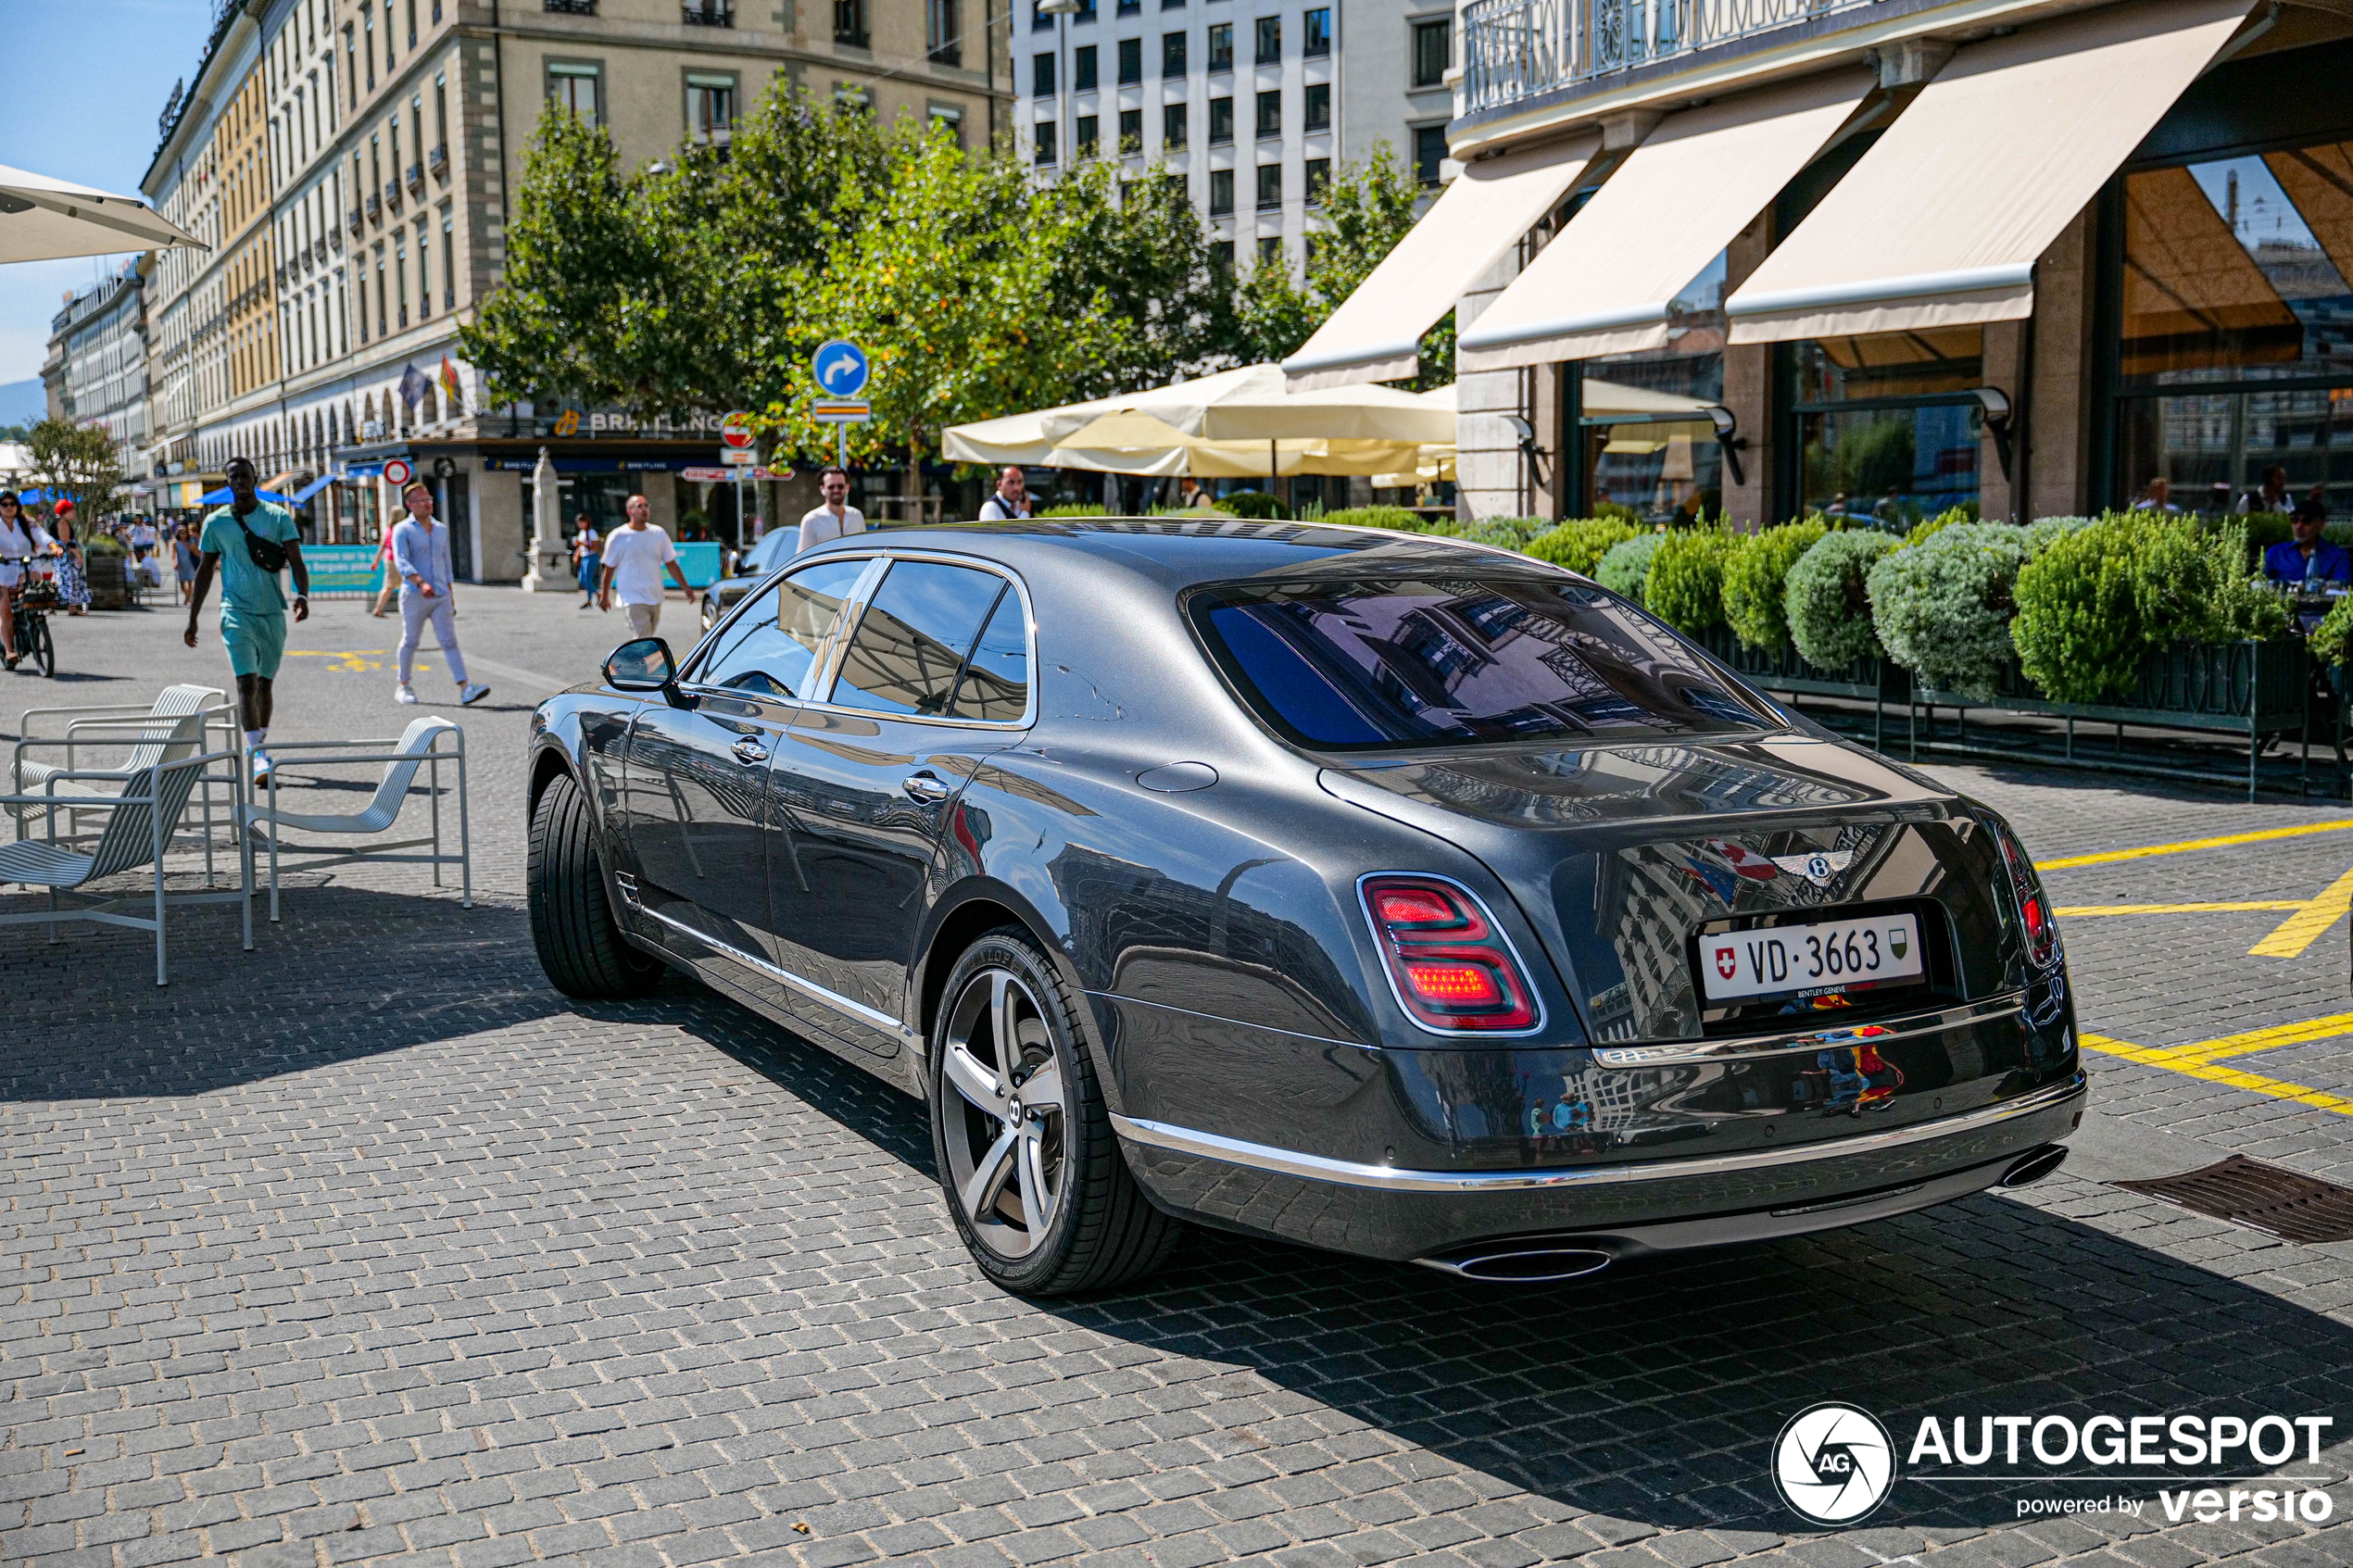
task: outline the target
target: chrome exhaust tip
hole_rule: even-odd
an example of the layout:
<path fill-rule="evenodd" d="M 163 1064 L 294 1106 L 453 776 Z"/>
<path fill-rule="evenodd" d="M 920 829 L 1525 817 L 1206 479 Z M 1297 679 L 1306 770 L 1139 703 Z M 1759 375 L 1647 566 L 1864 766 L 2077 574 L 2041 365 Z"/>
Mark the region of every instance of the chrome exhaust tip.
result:
<path fill-rule="evenodd" d="M 2005 1188 L 2021 1187 L 2041 1180 L 2058 1169 L 2067 1158 L 2069 1151 L 2066 1146 L 2054 1144 L 2029 1152 L 2012 1164 L 2000 1179 L 1999 1185 Z"/>
<path fill-rule="evenodd" d="M 1524 1246 L 1475 1250 L 1451 1256 L 1416 1260 L 1425 1266 L 1462 1277 L 1491 1283 L 1524 1284 L 1551 1283 L 1596 1273 L 1615 1261 L 1614 1253 L 1598 1248 Z"/>

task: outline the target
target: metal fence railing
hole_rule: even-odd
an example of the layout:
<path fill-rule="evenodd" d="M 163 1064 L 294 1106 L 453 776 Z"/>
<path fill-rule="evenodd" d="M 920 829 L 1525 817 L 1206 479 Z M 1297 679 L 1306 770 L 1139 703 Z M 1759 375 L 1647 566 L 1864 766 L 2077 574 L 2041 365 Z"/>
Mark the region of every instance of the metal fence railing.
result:
<path fill-rule="evenodd" d="M 1464 110 L 1467 113 L 1503 106 L 1551 90 L 1836 13 L 1866 8 L 1877 0 L 1477 0 L 1464 10 Z"/>

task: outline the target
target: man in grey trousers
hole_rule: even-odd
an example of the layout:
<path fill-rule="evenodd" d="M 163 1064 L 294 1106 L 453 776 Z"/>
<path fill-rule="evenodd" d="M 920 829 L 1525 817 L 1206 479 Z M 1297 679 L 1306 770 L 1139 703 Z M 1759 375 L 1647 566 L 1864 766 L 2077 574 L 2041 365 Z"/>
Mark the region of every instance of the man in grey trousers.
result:
<path fill-rule="evenodd" d="M 472 705 L 488 695 L 490 687 L 469 683 L 454 626 L 453 573 L 447 528 L 434 526 L 432 490 L 422 483 L 410 483 L 402 498 L 409 514 L 392 532 L 393 565 L 398 580 L 402 633 L 397 651 L 398 679 L 395 698 L 403 705 L 419 701 L 411 683 L 413 659 L 425 623 L 430 620 L 462 705 Z"/>

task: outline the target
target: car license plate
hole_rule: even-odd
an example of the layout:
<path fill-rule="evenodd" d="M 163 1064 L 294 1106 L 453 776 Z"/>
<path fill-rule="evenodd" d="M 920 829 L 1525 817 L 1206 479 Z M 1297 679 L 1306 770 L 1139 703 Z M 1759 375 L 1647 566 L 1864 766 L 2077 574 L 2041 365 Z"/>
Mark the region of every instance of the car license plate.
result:
<path fill-rule="evenodd" d="M 1733 1001 L 1755 997 L 1838 989 L 1853 990 L 1925 977 L 1918 916 L 1905 912 L 1867 917 L 1701 935 L 1698 942 L 1704 996 L 1709 1003 Z"/>

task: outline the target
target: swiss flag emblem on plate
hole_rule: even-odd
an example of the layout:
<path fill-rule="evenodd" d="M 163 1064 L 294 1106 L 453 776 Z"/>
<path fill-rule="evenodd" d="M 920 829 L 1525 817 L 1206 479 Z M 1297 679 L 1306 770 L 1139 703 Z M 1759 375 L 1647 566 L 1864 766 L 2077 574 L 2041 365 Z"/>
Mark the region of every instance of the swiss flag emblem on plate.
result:
<path fill-rule="evenodd" d="M 1729 980 L 1734 976 L 1737 965 L 1734 947 L 1722 947 L 1716 949 L 1715 961 L 1718 974 Z"/>

